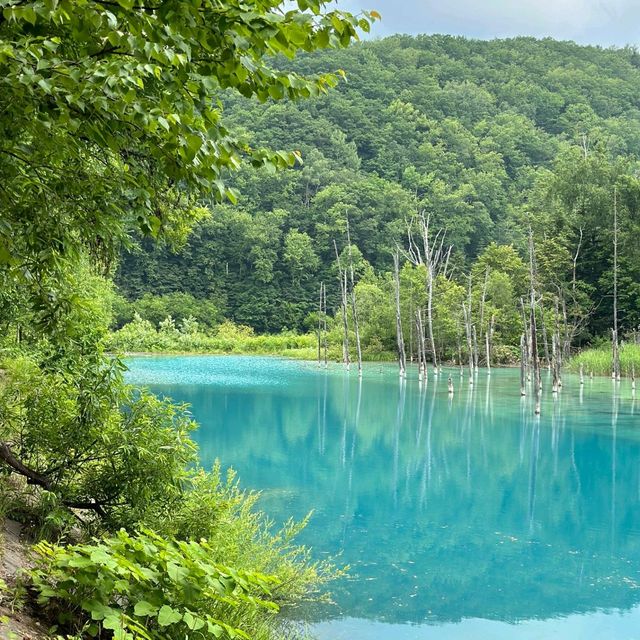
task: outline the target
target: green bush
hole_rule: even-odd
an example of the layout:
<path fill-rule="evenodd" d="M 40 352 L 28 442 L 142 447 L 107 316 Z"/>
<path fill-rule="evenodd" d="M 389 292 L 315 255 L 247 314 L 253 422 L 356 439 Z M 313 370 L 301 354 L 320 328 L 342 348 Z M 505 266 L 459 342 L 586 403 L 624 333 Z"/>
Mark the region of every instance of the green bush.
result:
<path fill-rule="evenodd" d="M 187 467 L 196 463 L 196 447 L 189 435 L 195 425 L 184 408 L 123 384 L 121 377 L 121 366 L 117 360 L 88 357 L 78 357 L 66 363 L 64 369 L 51 369 L 30 356 L 2 363 L 7 373 L 5 382 L 0 388 L 0 439 L 30 472 L 32 485 L 39 486 L 38 501 L 46 501 L 44 512 L 53 513 L 60 507 L 81 508 L 101 515 L 106 526 L 121 526 L 144 521 L 150 514 L 162 509 L 180 497 Z"/>
<path fill-rule="evenodd" d="M 155 296 L 146 292 L 141 298 L 130 302 L 120 295 L 114 294 L 112 302 L 112 327 L 116 329 L 121 328 L 133 320 L 136 314 L 141 318 L 150 322 L 153 327 L 158 327 L 166 317 L 171 316 L 179 326 L 184 320 L 191 318 L 196 320 L 199 325 L 209 329 L 216 327 L 221 319 L 220 309 L 214 301 L 204 298 L 197 298 L 188 293 L 177 292 L 160 296 Z"/>
<path fill-rule="evenodd" d="M 116 535 L 85 544 L 63 547 L 42 541 L 34 547 L 38 557 L 36 568 L 31 571 L 32 582 L 39 595 L 37 602 L 58 615 L 58 620 L 66 630 L 96 636 L 107 630 L 111 631 L 115 640 L 153 640 L 182 639 L 196 636 L 203 639 L 255 637 L 269 629 L 278 606 L 270 600 L 271 590 L 279 584 L 274 577 L 234 569 L 214 562 L 215 548 L 203 539 L 197 542 L 166 539 L 146 530 L 132 535 L 121 529 Z"/>
<path fill-rule="evenodd" d="M 261 494 L 240 489 L 234 471 L 229 469 L 224 475 L 218 463 L 209 473 L 196 468 L 185 483 L 185 491 L 167 512 L 158 511 L 155 519 L 147 519 L 146 524 L 163 535 L 184 539 L 198 540 L 206 537 L 213 547 L 212 557 L 214 561 L 232 565 L 247 571 L 273 574 L 281 584 L 273 592 L 274 600 L 281 605 L 292 605 L 306 599 L 318 599 L 323 587 L 343 573 L 330 562 L 312 560 L 310 550 L 296 543 L 296 537 L 307 522 L 307 518 L 300 522 L 288 521 L 279 531 L 261 510 L 256 507 Z"/>
<path fill-rule="evenodd" d="M 312 334 L 300 335 L 288 332 L 277 335 L 264 335 L 256 336 L 251 328 L 226 321 L 219 326 L 213 335 L 202 332 L 195 318 L 186 318 L 178 325 L 171 316 L 166 317 L 157 329 L 147 320 L 136 314 L 134 320 L 110 335 L 107 346 L 114 351 L 129 353 L 134 352 L 236 354 L 260 354 L 297 356 L 312 359 L 316 356 L 316 336 Z"/>

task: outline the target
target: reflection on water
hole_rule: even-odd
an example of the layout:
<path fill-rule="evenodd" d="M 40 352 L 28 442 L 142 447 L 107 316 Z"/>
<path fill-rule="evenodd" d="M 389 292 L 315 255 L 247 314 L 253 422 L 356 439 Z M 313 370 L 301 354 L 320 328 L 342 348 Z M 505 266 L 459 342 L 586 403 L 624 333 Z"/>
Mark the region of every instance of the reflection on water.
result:
<path fill-rule="evenodd" d="M 263 507 L 277 519 L 316 510 L 303 539 L 320 555 L 341 553 L 340 561 L 351 566 L 350 577 L 334 589 L 336 605 L 312 612 L 321 638 L 455 638 L 638 637 L 640 590 L 640 423 L 629 383 L 595 379 L 580 387 L 577 377 L 566 376 L 563 390 L 554 398 L 547 383 L 541 417 L 534 417 L 530 397 L 519 397 L 519 371 L 493 370 L 490 378 L 481 370 L 473 387 L 452 371 L 456 393 L 447 394 L 448 371 L 420 386 L 415 378 L 400 384 L 395 367 L 370 365 L 361 381 L 339 368 L 318 370 L 315 365 L 261 358 L 171 358 L 133 359 L 130 378 L 190 404 L 201 427 L 197 435 L 205 464 L 217 458 L 236 467 L 245 486 L 264 490 Z"/>

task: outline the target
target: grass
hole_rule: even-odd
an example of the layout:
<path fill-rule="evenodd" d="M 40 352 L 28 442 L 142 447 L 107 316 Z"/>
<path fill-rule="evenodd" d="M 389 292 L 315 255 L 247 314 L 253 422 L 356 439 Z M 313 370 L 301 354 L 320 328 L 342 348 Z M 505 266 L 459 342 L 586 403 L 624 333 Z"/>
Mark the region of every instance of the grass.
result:
<path fill-rule="evenodd" d="M 206 333 L 198 329 L 187 331 L 179 329 L 171 322 L 157 328 L 149 322 L 139 318 L 110 334 L 107 345 L 109 351 L 131 354 L 157 354 L 264 355 L 281 356 L 294 359 L 313 361 L 317 359 L 317 335 L 313 332 L 302 334 L 291 332 L 257 335 L 249 328 L 226 322 L 219 326 L 214 333 Z M 363 349 L 363 361 L 393 361 L 396 353 L 387 351 L 378 343 Z M 341 337 L 330 334 L 328 338 L 328 360 L 333 361 L 341 361 L 342 357 Z M 351 359 L 356 362 L 355 349 L 351 348 Z"/>
<path fill-rule="evenodd" d="M 575 372 L 579 371 L 581 364 L 585 374 L 593 373 L 595 375 L 611 375 L 613 365 L 612 346 L 608 344 L 600 347 L 588 349 L 580 353 L 572 358 L 568 365 L 569 370 Z M 622 344 L 620 348 L 620 358 L 621 374 L 624 376 L 630 376 L 635 368 L 636 376 L 640 374 L 640 344 Z"/>

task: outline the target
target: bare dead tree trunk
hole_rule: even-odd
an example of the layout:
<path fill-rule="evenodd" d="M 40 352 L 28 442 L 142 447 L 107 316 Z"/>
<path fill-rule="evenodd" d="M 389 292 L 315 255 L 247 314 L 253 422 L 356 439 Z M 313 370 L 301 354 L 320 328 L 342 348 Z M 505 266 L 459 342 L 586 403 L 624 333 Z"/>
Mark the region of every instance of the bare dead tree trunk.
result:
<path fill-rule="evenodd" d="M 469 363 L 468 361 L 469 369 L 469 384 L 473 385 L 474 372 L 473 351 L 472 337 L 471 320 L 471 314 L 465 303 L 462 303 L 466 334 Z"/>
<path fill-rule="evenodd" d="M 438 374 L 438 356 L 435 341 L 433 326 L 434 321 L 433 304 L 435 284 L 437 276 L 442 273 L 446 276 L 451 248 L 444 250 L 444 234 L 441 230 L 432 237 L 430 227 L 430 218 L 422 212 L 419 216 L 420 231 L 422 238 L 421 245 L 415 242 L 413 238 L 412 228 L 413 222 L 408 223 L 409 248 L 408 259 L 415 265 L 423 265 L 425 269 L 425 282 L 427 298 L 426 313 L 428 340 L 433 363 L 434 373 Z"/>
<path fill-rule="evenodd" d="M 530 228 L 529 234 L 530 282 L 530 325 L 531 347 L 531 358 L 534 376 L 535 402 L 535 414 L 539 416 L 541 409 L 541 398 L 542 388 L 539 357 L 537 343 L 536 316 L 535 267 L 535 261 L 533 237 L 532 231 Z"/>
<path fill-rule="evenodd" d="M 419 370 L 419 379 L 424 378 L 426 381 L 427 375 L 426 341 L 425 338 L 424 325 L 422 311 L 419 307 L 416 311 L 417 334 L 418 338 Z"/>
<path fill-rule="evenodd" d="M 557 355 L 558 349 L 556 333 L 552 334 L 552 393 L 557 394 L 559 386 L 558 381 L 558 376 Z"/>
<path fill-rule="evenodd" d="M 418 337 L 418 343 L 416 353 L 417 358 L 418 374 L 418 378 L 421 382 L 423 373 L 422 364 L 422 355 L 420 347 L 420 341 Z M 420 320 L 418 310 L 416 310 L 414 316 L 415 325 L 416 329 L 416 336 L 420 336 L 419 335 L 420 329 Z M 413 330 L 410 336 L 410 352 L 412 348 L 413 336 Z M 410 324 L 413 326 L 413 323 Z"/>
<path fill-rule="evenodd" d="M 327 326 L 327 304 L 326 287 L 323 283 L 323 341 L 324 363 L 325 368 L 328 368 L 328 349 Z"/>
<path fill-rule="evenodd" d="M 617 203 L 617 187 L 614 187 L 614 255 L 613 276 L 614 280 L 613 287 L 613 328 L 612 332 L 613 352 L 613 366 L 612 377 L 616 380 L 620 380 L 621 373 L 620 369 L 619 350 L 618 317 L 618 226 Z"/>
<path fill-rule="evenodd" d="M 317 342 L 317 355 L 318 367 L 320 367 L 321 363 L 322 330 L 323 303 L 323 293 L 324 283 L 321 281 L 320 288 L 318 314 Z"/>
<path fill-rule="evenodd" d="M 527 319 L 527 315 L 525 303 L 523 298 L 520 299 L 521 304 L 521 308 L 524 334 L 525 338 L 525 356 L 526 358 L 525 365 L 527 381 L 531 381 L 531 370 L 532 366 L 531 359 L 531 347 L 530 328 Z"/>
<path fill-rule="evenodd" d="M 347 294 L 347 273 L 342 268 L 339 254 L 335 240 L 334 241 L 334 247 L 337 261 L 341 291 L 341 311 L 343 326 L 343 363 L 348 371 L 350 367 L 349 331 L 347 312 L 348 307 Z"/>
<path fill-rule="evenodd" d="M 565 295 L 561 296 L 563 315 L 565 326 L 563 350 L 563 358 L 570 358 L 571 352 L 572 344 L 581 321 L 576 310 L 577 302 L 577 265 L 583 241 L 583 228 L 579 227 L 579 238 L 574 256 L 572 262 L 572 274 L 571 289 L 573 313 L 570 324 L 566 306 Z"/>
<path fill-rule="evenodd" d="M 540 321 L 542 332 L 543 344 L 545 357 L 545 361 L 548 369 L 551 369 L 551 360 L 549 350 L 548 340 L 546 328 L 546 323 L 544 317 L 544 311 L 543 300 L 541 296 L 539 304 L 540 317 Z"/>
<path fill-rule="evenodd" d="M 344 336 L 343 343 L 343 361 L 348 371 L 350 368 L 350 355 L 349 332 L 347 312 L 348 307 L 347 296 L 347 275 L 345 271 L 341 280 L 342 294 L 342 315 Z"/>
<path fill-rule="evenodd" d="M 521 335 L 520 344 L 520 390 L 521 396 L 526 396 L 526 380 L 527 360 L 526 337 L 524 331 Z"/>
<path fill-rule="evenodd" d="M 428 277 L 427 292 L 427 322 L 429 338 L 434 374 L 438 374 L 438 364 L 433 327 L 433 290 L 434 286 L 433 267 L 430 263 L 427 266 Z M 425 235 L 428 237 L 428 230 Z"/>
<path fill-rule="evenodd" d="M 472 319 L 472 278 L 470 272 L 468 280 L 468 309 L 467 307 L 469 325 L 472 341 L 472 362 L 474 371 L 477 371 L 478 367 L 478 348 L 476 328 L 475 324 Z"/>
<path fill-rule="evenodd" d="M 352 316 L 355 336 L 358 365 L 358 373 L 360 377 L 362 374 L 362 357 L 361 344 L 358 319 L 354 271 L 350 235 L 349 219 L 347 214 L 346 219 L 349 264 L 350 280 Z"/>
<path fill-rule="evenodd" d="M 394 283 L 396 314 L 396 327 L 399 369 L 400 377 L 403 378 L 406 376 L 406 357 L 404 339 L 402 325 L 400 298 L 399 254 L 397 250 L 393 253 L 394 273 Z"/>
<path fill-rule="evenodd" d="M 484 325 L 484 317 L 486 297 L 490 269 L 487 266 L 485 273 L 485 277 L 482 291 L 481 295 L 480 308 L 480 322 L 479 320 L 480 333 L 482 334 L 483 329 Z"/>
<path fill-rule="evenodd" d="M 486 350 L 486 361 L 487 371 L 490 376 L 491 370 L 491 353 L 492 339 L 494 328 L 495 316 L 492 315 L 488 328 L 485 334 Z"/>
<path fill-rule="evenodd" d="M 477 332 L 475 322 L 472 326 L 473 344 L 473 357 L 474 367 L 477 372 L 479 365 L 479 360 L 478 345 Z"/>
<path fill-rule="evenodd" d="M 409 348 L 409 355 L 410 361 L 412 364 L 414 357 L 414 323 L 410 321 L 415 317 L 414 307 L 413 284 L 411 282 L 410 292 L 409 311 L 410 325 Z M 420 363 L 420 355 L 418 352 L 418 363 Z M 420 370 L 420 364 L 418 364 L 419 372 Z"/>

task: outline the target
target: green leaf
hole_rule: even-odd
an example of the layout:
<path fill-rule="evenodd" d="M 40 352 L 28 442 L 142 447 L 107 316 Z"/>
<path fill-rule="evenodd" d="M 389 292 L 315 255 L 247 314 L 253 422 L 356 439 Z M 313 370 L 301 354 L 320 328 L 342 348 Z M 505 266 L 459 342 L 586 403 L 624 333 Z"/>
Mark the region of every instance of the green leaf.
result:
<path fill-rule="evenodd" d="M 183 619 L 188 628 L 192 630 L 197 630 L 205 626 L 205 621 L 201 618 L 195 615 L 191 611 L 186 611 L 183 617 Z"/>
<path fill-rule="evenodd" d="M 141 617 L 145 617 L 155 615 L 158 611 L 158 607 L 146 601 L 142 600 L 136 603 L 134 607 L 134 615 Z"/>
<path fill-rule="evenodd" d="M 160 626 L 168 626 L 175 623 L 182 621 L 182 615 L 177 611 L 167 605 L 163 605 L 160 609 L 158 614 L 157 621 Z"/>

